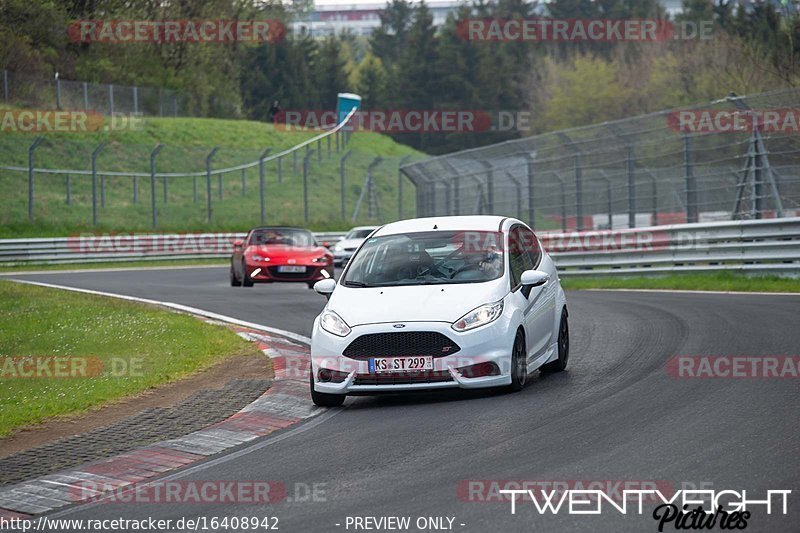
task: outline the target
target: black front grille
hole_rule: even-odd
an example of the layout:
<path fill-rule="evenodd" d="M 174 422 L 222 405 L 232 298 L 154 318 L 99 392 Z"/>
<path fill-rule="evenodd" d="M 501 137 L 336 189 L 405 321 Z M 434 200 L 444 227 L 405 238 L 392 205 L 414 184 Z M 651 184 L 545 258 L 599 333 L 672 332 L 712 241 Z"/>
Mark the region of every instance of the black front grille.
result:
<path fill-rule="evenodd" d="M 356 375 L 353 385 L 390 385 L 413 384 L 425 384 L 446 382 L 450 382 L 454 381 L 448 370 L 442 371 L 428 371 L 405 373 L 367 374 Z"/>
<path fill-rule="evenodd" d="M 425 356 L 442 357 L 454 354 L 460 350 L 459 346 L 445 335 L 437 332 L 422 332 L 393 332 L 369 334 L 362 335 L 353 341 L 343 352 L 344 356 L 355 359 L 365 359 L 373 357 L 413 356 Z"/>

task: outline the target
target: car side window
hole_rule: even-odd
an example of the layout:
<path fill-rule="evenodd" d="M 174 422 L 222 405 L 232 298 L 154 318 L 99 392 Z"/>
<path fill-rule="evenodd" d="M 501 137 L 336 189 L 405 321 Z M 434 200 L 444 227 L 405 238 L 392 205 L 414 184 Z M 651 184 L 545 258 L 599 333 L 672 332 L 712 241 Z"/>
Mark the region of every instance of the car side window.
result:
<path fill-rule="evenodd" d="M 522 232 L 522 226 L 515 226 L 509 233 L 509 244 L 508 251 L 512 290 L 521 284 L 521 276 L 524 271 L 532 268 L 531 262 L 531 258 L 525 246 L 525 238 Z"/>
<path fill-rule="evenodd" d="M 541 251 L 539 242 L 534 233 L 529 228 L 520 227 L 520 232 L 522 248 L 526 251 L 529 258 L 529 266 L 525 269 L 533 269 L 537 267 L 541 259 Z"/>

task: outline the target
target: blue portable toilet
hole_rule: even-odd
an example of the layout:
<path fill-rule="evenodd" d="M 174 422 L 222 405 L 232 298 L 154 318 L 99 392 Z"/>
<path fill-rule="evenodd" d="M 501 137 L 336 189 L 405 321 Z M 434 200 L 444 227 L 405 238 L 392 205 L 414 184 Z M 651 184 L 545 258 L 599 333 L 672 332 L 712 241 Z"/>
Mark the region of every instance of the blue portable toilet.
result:
<path fill-rule="evenodd" d="M 359 95 L 350 93 L 338 93 L 337 98 L 337 124 L 341 124 L 350 112 L 355 108 L 356 110 L 360 109 L 361 102 L 361 98 Z"/>

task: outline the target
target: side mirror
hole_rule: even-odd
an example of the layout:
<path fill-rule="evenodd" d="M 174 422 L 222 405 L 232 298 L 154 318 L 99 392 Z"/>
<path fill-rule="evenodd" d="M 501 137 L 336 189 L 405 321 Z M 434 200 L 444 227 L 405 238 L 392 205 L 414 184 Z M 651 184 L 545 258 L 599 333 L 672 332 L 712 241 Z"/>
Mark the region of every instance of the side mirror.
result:
<path fill-rule="evenodd" d="M 521 282 L 523 286 L 535 287 L 543 285 L 549 281 L 550 275 L 542 271 L 536 270 L 527 270 L 522 273 L 521 278 Z"/>
<path fill-rule="evenodd" d="M 334 279 L 328 279 L 320 280 L 314 284 L 313 289 L 319 294 L 329 298 L 335 288 L 336 282 Z"/>

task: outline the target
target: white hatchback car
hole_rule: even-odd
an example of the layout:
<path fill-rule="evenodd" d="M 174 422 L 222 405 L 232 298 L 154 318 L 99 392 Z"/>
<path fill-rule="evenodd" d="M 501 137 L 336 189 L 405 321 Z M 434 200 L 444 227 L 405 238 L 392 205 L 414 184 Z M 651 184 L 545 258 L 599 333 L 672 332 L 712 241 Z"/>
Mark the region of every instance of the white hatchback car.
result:
<path fill-rule="evenodd" d="M 553 262 L 529 227 L 517 219 L 497 216 L 455 216 L 405 220 L 381 226 L 361 245 L 338 280 L 329 279 L 316 282 L 315 291 L 328 297 L 328 303 L 313 323 L 311 351 L 312 360 L 310 384 L 313 401 L 320 406 L 340 406 L 346 395 L 452 388 L 475 388 L 505 386 L 512 390 L 521 390 L 529 373 L 538 369 L 548 372 L 565 370 L 569 355 L 569 335 L 566 299 Z"/>

